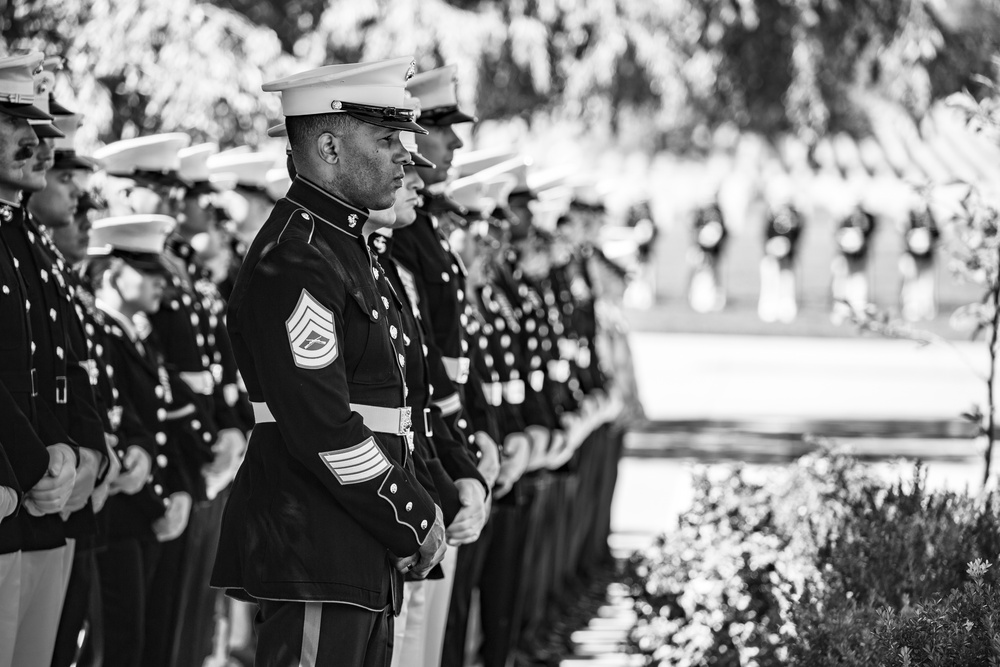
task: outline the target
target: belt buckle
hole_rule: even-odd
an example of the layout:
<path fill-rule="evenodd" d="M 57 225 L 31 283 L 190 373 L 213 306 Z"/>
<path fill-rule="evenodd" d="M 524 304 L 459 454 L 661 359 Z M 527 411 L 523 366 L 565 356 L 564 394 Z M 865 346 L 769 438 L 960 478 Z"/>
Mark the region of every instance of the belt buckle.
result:
<path fill-rule="evenodd" d="M 399 408 L 399 416 L 398 435 L 406 435 L 411 432 L 412 424 L 412 410 L 409 406 L 403 408 Z M 412 439 L 412 435 L 408 436 Z M 411 449 L 412 447 L 412 441 L 411 443 Z"/>
<path fill-rule="evenodd" d="M 68 385 L 66 376 L 56 376 L 56 403 L 62 405 L 68 403 Z"/>
<path fill-rule="evenodd" d="M 431 420 L 431 408 L 424 408 L 423 411 L 424 429 L 426 437 L 433 437 L 433 428 Z"/>

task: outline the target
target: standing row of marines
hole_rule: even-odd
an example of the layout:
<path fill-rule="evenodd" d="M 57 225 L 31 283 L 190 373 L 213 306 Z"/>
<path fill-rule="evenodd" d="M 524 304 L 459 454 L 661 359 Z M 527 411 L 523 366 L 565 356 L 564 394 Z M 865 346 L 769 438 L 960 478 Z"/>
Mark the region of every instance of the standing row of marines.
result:
<path fill-rule="evenodd" d="M 793 202 L 788 188 L 775 187 L 781 194 L 770 194 L 764 224 L 764 240 L 759 268 L 760 284 L 757 315 L 765 322 L 793 322 L 798 314 L 799 293 L 797 264 L 806 217 Z M 837 325 L 849 319 L 852 311 L 862 312 L 871 300 L 870 265 L 873 238 L 878 224 L 878 217 L 859 204 L 837 222 L 833 239 L 835 251 L 830 274 L 831 320 Z M 914 206 L 900 224 L 902 252 L 899 258 L 901 314 L 909 321 L 930 320 L 937 316 L 937 302 L 934 260 L 940 238 L 940 229 L 928 206 L 922 203 Z M 723 261 L 730 232 L 720 204 L 715 202 L 696 209 L 692 222 L 692 242 L 688 257 L 690 268 L 686 299 L 695 311 L 703 313 L 722 310 L 727 300 Z M 789 179 L 773 178 L 772 183 L 783 183 Z"/>
<path fill-rule="evenodd" d="M 268 134 L 287 137 L 287 158 L 241 149 L 223 152 L 178 133 L 120 141 L 84 159 L 71 146 L 78 118 L 49 98 L 53 76 L 37 54 L 0 60 L 0 408 L 0 621 L 0 665 L 202 665 L 253 655 L 257 665 L 464 665 L 471 647 L 486 665 L 546 663 L 562 652 L 561 638 L 609 563 L 610 506 L 626 413 L 635 407 L 628 354 L 615 308 L 624 274 L 591 244 L 603 212 L 591 203 L 558 202 L 529 187 L 528 160 L 514 153 L 465 152 L 453 126 L 476 120 L 458 109 L 453 66 L 414 75 L 412 58 L 327 66 L 265 84 L 264 91 L 280 93 L 285 122 Z M 85 178 L 100 185 L 101 197 L 84 191 Z"/>

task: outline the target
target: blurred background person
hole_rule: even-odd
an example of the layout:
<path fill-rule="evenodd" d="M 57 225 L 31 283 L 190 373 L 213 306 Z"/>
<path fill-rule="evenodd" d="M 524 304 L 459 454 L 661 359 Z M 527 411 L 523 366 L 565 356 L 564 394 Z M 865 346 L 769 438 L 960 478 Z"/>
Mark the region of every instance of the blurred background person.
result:
<path fill-rule="evenodd" d="M 693 245 L 689 249 L 687 255 L 689 267 L 687 290 L 687 299 L 692 309 L 700 313 L 704 313 L 722 310 L 726 302 L 726 293 L 721 263 L 728 235 L 728 231 L 719 203 L 713 202 L 696 210 L 693 221 L 692 232 Z"/>
<path fill-rule="evenodd" d="M 910 322 L 933 320 L 937 315 L 937 293 L 935 256 L 940 236 L 940 230 L 929 207 L 914 207 L 901 226 L 903 237 L 903 252 L 899 260 L 899 266 L 901 279 L 900 292 L 900 304 L 903 317 Z"/>
<path fill-rule="evenodd" d="M 803 219 L 793 203 L 792 179 L 782 171 L 776 171 L 765 184 L 765 195 L 767 202 L 763 256 L 760 262 L 760 294 L 758 302 L 758 315 L 762 321 L 790 323 L 796 318 L 798 310 L 798 295 L 796 279 L 796 254 L 803 225 Z"/>

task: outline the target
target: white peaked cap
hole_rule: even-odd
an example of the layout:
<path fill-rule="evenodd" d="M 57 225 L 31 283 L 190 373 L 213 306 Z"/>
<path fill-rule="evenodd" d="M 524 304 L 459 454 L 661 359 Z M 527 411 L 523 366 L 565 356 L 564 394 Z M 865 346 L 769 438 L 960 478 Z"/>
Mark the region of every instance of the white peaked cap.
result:
<path fill-rule="evenodd" d="M 163 173 L 176 172 L 180 167 L 179 151 L 190 145 L 191 139 L 186 133 L 165 133 L 115 142 L 95 151 L 93 156 L 110 175 L 126 177 L 140 171 Z"/>
<path fill-rule="evenodd" d="M 209 156 L 207 162 L 207 167 L 211 175 L 234 177 L 237 184 L 242 186 L 266 190 L 268 182 L 267 177 L 268 172 L 278 166 L 284 157 L 271 152 L 254 152 L 245 147 L 234 149 Z"/>
<path fill-rule="evenodd" d="M 397 109 L 406 108 L 404 94 L 406 81 L 414 69 L 413 57 L 407 57 L 365 63 L 330 65 L 299 73 L 266 83 L 262 87 L 263 91 L 280 93 L 284 116 L 304 116 L 344 111 L 350 113 L 343 105 L 356 105 Z"/>
<path fill-rule="evenodd" d="M 187 183 L 205 182 L 210 180 L 210 172 L 208 168 L 208 161 L 209 157 L 219 152 L 218 144 L 210 142 L 195 145 L 180 150 L 178 154 L 179 160 L 178 176 Z"/>
<path fill-rule="evenodd" d="M 170 216 L 151 214 L 142 214 L 100 219 L 94 222 L 90 232 L 88 248 L 88 255 L 106 255 L 115 250 L 122 250 L 136 253 L 159 254 L 163 252 L 167 238 L 176 225 L 176 220 Z"/>

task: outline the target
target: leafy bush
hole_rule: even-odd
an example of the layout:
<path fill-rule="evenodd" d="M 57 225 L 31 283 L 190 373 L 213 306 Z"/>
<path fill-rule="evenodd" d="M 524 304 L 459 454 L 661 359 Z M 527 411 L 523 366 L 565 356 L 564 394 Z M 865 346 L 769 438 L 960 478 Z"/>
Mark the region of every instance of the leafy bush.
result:
<path fill-rule="evenodd" d="M 950 492 L 928 493 L 923 467 L 916 465 L 912 479 L 889 484 L 871 476 L 865 466 L 839 450 L 828 450 L 801 458 L 776 480 L 757 484 L 739 468 L 720 484 L 703 474 L 696 481 L 695 505 L 676 531 L 631 558 L 628 569 L 638 620 L 630 636 L 630 649 L 647 657 L 649 664 L 688 666 L 743 666 L 800 665 L 804 667 L 908 665 L 993 665 L 994 644 L 1000 646 L 1000 599 L 989 581 L 971 576 L 969 561 L 985 562 L 1000 553 L 1000 507 L 993 497 L 978 499 Z"/>
<path fill-rule="evenodd" d="M 977 559 L 968 565 L 967 573 L 971 580 L 944 598 L 936 598 L 911 610 L 896 612 L 887 608 L 880 610 L 880 620 L 874 631 L 876 642 L 874 656 L 878 664 L 888 667 L 909 667 L 919 665 L 976 665 L 1000 667 L 1000 591 L 996 586 L 996 577 L 989 575 L 990 563 Z"/>

